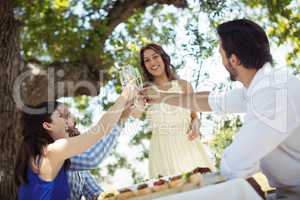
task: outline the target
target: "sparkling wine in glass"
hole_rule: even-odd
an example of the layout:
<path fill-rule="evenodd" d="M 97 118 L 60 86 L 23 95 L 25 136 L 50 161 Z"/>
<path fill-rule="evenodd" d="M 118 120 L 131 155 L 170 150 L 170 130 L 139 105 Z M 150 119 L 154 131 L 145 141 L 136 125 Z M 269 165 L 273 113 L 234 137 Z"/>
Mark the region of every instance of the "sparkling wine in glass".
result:
<path fill-rule="evenodd" d="M 122 68 L 120 72 L 120 81 L 123 88 L 129 83 L 129 82 L 134 81 L 136 85 L 139 89 L 142 89 L 143 87 L 143 80 L 141 75 L 138 69 L 134 68 L 130 66 L 126 66 Z"/>
<path fill-rule="evenodd" d="M 143 88 L 143 79 L 141 74 L 138 69 L 134 68 L 130 66 L 126 66 L 122 68 L 121 67 L 120 74 L 120 80 L 122 87 L 123 88 L 132 81 L 134 81 L 135 85 L 137 86 L 139 90 L 142 90 Z M 133 107 L 139 107 L 139 102 L 138 98 L 135 98 L 134 101 L 134 105 L 131 106 Z"/>

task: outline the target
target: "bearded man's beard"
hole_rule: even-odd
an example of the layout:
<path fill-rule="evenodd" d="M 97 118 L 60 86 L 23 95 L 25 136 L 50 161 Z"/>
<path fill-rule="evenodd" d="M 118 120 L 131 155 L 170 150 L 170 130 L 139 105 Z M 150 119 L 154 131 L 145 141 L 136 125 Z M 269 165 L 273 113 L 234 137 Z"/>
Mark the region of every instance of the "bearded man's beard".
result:
<path fill-rule="evenodd" d="M 229 64 L 225 65 L 226 70 L 229 72 L 230 76 L 230 80 L 232 81 L 236 81 L 237 79 L 237 72 L 232 66 L 229 62 L 227 63 Z"/>
<path fill-rule="evenodd" d="M 229 72 L 230 76 L 230 80 L 232 81 L 236 81 L 236 75 L 232 74 L 234 73 Z"/>

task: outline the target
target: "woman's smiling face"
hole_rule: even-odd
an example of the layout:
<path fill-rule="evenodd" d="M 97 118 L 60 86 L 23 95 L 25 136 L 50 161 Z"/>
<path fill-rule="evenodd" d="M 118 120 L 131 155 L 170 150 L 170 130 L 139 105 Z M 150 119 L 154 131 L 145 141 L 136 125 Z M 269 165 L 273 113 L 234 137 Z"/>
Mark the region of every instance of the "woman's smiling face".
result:
<path fill-rule="evenodd" d="M 163 60 L 161 56 L 153 50 L 151 49 L 146 49 L 144 52 L 143 57 L 144 63 L 147 70 L 153 77 L 157 77 L 159 76 L 166 75 L 165 70 L 165 65 Z"/>

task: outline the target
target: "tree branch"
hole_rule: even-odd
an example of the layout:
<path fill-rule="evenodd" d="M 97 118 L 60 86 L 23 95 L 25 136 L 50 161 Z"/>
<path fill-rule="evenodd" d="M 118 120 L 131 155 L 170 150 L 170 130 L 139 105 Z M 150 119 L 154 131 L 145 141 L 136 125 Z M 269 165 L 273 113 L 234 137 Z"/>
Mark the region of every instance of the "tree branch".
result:
<path fill-rule="evenodd" d="M 112 78 L 110 76 L 104 69 L 109 68 L 104 66 L 111 66 L 111 63 L 106 63 L 98 56 L 102 54 L 97 48 L 93 51 L 87 51 L 88 55 L 82 55 L 82 61 L 74 63 L 62 63 L 56 62 L 45 66 L 37 61 L 31 61 L 23 64 L 23 72 L 18 79 L 23 81 L 15 81 L 15 95 L 20 93 L 23 103 L 36 104 L 42 101 L 51 100 L 61 97 L 68 97 L 80 95 L 85 95 L 94 96 L 98 94 L 100 89 L 100 81 L 102 85 Z M 117 25 L 127 20 L 138 9 L 144 9 L 149 6 L 155 4 L 164 4 L 173 5 L 179 8 L 184 8 L 188 5 L 186 0 L 116 0 L 113 5 L 108 8 L 108 15 L 105 21 L 107 29 L 104 34 L 98 40 L 98 45 L 104 46 L 105 41 L 113 31 Z M 101 67 L 102 71 L 96 71 Z M 95 26 L 95 31 L 97 31 L 97 26 Z M 93 48 L 92 46 L 88 48 Z"/>
<path fill-rule="evenodd" d="M 23 63 L 23 70 L 22 74 L 18 77 L 14 84 L 14 98 L 16 102 L 20 101 L 26 104 L 30 104 L 34 105 L 43 101 L 52 100 L 62 97 L 70 97 L 74 96 L 83 95 L 95 96 L 99 94 L 100 88 L 106 81 L 110 79 L 109 74 L 102 70 L 96 71 L 92 71 L 89 67 L 84 64 L 80 63 L 58 63 L 58 62 L 47 65 L 43 65 L 37 62 Z"/>
<path fill-rule="evenodd" d="M 102 50 L 91 45 L 95 44 L 91 41 L 98 41 L 98 45 L 104 47 L 105 42 L 110 35 L 117 26 L 121 23 L 126 21 L 129 17 L 133 15 L 135 11 L 140 9 L 144 9 L 149 6 L 155 4 L 160 4 L 173 5 L 178 8 L 184 8 L 188 5 L 186 0 L 116 0 L 115 2 L 107 6 L 106 10 L 108 14 L 105 20 L 99 19 L 93 19 L 93 29 L 90 33 L 90 38 L 86 44 L 87 49 L 93 49 L 88 52 L 87 50 L 88 54 L 83 55 L 85 62 L 92 66 L 99 66 L 104 63 L 99 58 L 99 54 L 100 56 Z M 105 26 L 105 31 L 100 34 L 98 33 L 100 29 L 103 31 Z"/>
<path fill-rule="evenodd" d="M 162 4 L 173 5 L 178 8 L 183 8 L 187 7 L 187 1 L 185 0 L 119 0 L 117 1 L 116 1 L 113 7 L 108 11 L 107 22 L 107 27 L 106 38 L 112 33 L 116 26 L 125 21 L 138 9 L 144 9 L 149 6 L 155 4 Z"/>

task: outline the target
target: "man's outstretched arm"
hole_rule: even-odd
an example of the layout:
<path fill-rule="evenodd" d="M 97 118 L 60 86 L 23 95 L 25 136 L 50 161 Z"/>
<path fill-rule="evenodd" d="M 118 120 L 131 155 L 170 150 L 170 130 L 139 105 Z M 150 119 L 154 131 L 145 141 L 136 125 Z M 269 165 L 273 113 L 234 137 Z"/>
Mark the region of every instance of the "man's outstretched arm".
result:
<path fill-rule="evenodd" d="M 159 103 L 163 103 L 175 106 L 177 106 L 192 110 L 198 112 L 208 112 L 212 111 L 218 114 L 241 113 L 245 113 L 247 108 L 245 90 L 241 88 L 237 88 L 229 91 L 222 94 L 214 94 L 210 91 L 196 92 L 188 94 L 172 93 L 168 93 L 160 91 L 152 87 L 148 87 L 143 90 L 141 95 L 146 102 L 152 104 Z"/>
<path fill-rule="evenodd" d="M 146 102 L 151 104 L 156 103 L 163 103 L 175 106 L 183 107 L 184 108 L 199 112 L 207 112 L 212 110 L 209 104 L 209 100 L 208 99 L 210 92 L 207 91 L 203 92 L 199 92 L 186 94 L 176 93 L 167 93 L 160 91 L 159 91 L 152 87 L 148 87 L 143 90 L 142 95 Z"/>

